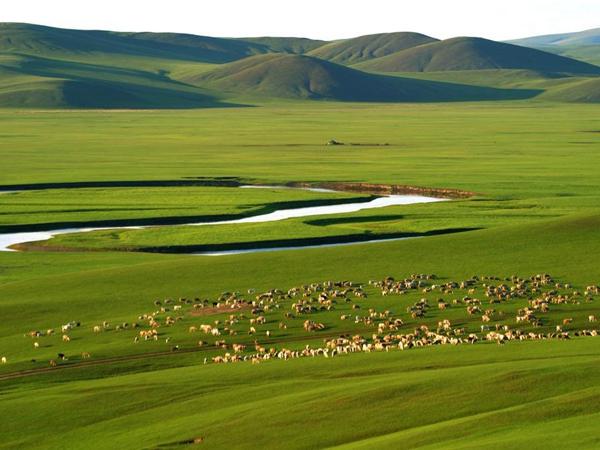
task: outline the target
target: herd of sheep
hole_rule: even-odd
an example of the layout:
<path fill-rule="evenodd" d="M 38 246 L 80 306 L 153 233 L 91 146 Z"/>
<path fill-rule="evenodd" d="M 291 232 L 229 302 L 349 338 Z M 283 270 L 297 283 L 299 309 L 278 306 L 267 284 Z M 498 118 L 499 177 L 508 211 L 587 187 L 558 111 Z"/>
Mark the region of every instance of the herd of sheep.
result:
<path fill-rule="evenodd" d="M 385 351 L 437 345 L 456 345 L 490 341 L 500 344 L 515 340 L 569 339 L 574 336 L 598 336 L 592 304 L 600 289 L 596 284 L 579 290 L 568 284 L 558 282 L 545 273 L 526 278 L 513 277 L 474 276 L 465 280 L 444 282 L 429 274 L 414 274 L 401 280 L 390 277 L 363 285 L 348 281 L 311 283 L 286 290 L 274 289 L 259 293 L 251 289 L 244 295 L 238 292 L 225 292 L 214 300 L 201 299 L 156 300 L 151 311 L 140 314 L 135 320 L 114 325 L 107 320 L 89 326 L 90 337 L 107 332 L 124 332 L 137 345 L 147 342 L 165 342 L 173 352 L 187 345 L 211 352 L 203 362 L 223 363 L 242 361 L 257 363 L 267 360 L 322 356 L 326 358 L 348 353 Z M 72 332 L 88 327 L 77 321 L 70 321 L 55 329 L 33 330 L 26 334 L 35 350 L 39 348 L 41 340 L 59 333 L 61 350 L 48 364 L 55 366 L 67 358 Z M 79 359 L 90 359 L 90 353 L 85 351 L 74 355 Z M 577 327 L 571 313 L 579 313 Z M 389 296 L 399 297 L 391 302 L 395 306 L 390 308 Z M 8 363 L 7 356 L 1 356 L 0 363 Z M 569 316 L 555 317 L 569 310 Z M 180 322 L 186 325 L 184 334 Z M 282 346 L 288 341 L 290 349 Z"/>

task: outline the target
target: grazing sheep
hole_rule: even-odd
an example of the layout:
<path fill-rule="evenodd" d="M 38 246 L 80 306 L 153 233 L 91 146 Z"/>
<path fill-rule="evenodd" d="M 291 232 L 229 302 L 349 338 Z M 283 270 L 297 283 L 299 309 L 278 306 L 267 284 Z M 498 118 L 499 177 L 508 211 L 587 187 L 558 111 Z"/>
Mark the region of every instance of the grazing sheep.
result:
<path fill-rule="evenodd" d="M 65 342 L 70 342 L 71 339 L 70 338 L 68 335 L 64 334 L 63 336 L 62 334 L 62 341 Z"/>
<path fill-rule="evenodd" d="M 7 363 L 7 359 L 4 355 L 0 360 L 0 363 L 5 364 Z"/>
<path fill-rule="evenodd" d="M 317 323 L 313 321 L 309 320 L 306 320 L 303 324 L 304 329 L 309 332 L 314 331 L 321 330 L 325 328 L 325 325 L 321 323 Z"/>
<path fill-rule="evenodd" d="M 254 345 L 255 353 L 246 352 L 246 345 L 222 340 L 215 341 L 214 345 L 226 351 L 224 355 L 204 359 L 204 363 L 230 363 L 250 360 L 254 365 L 272 359 L 288 360 L 293 358 L 322 356 L 328 358 L 355 352 L 373 352 L 441 345 L 473 344 L 484 339 L 502 344 L 514 340 L 570 339 L 570 335 L 559 325 L 550 332 L 537 332 L 525 331 L 502 324 L 507 318 L 503 312 L 484 307 L 484 302 L 473 295 L 480 291 L 490 304 L 504 304 L 512 300 L 518 300 L 527 305 L 518 310 L 515 321 L 538 328 L 549 321 L 538 318 L 549 312 L 553 305 L 579 305 L 585 300 L 574 292 L 564 293 L 568 284 L 558 284 L 547 274 L 536 275 L 527 279 L 516 277 L 472 276 L 468 281 L 431 283 L 433 275 L 414 274 L 403 280 L 388 277 L 381 281 L 370 281 L 368 285 L 381 289 L 381 296 L 428 293 L 436 296 L 437 309 L 441 311 L 461 305 L 472 316 L 481 317 L 481 334 L 471 333 L 465 328 L 453 328 L 449 320 L 439 320 L 437 330 L 429 329 L 430 323 L 423 324 L 406 334 L 398 334 L 404 320 L 390 311 L 379 312 L 367 302 L 353 303 L 359 299 L 367 299 L 367 294 L 363 287 L 348 281 L 328 281 L 303 285 L 283 291 L 272 289 L 246 302 L 238 292 L 225 292 L 213 301 L 208 299 L 189 301 L 179 298 L 179 303 L 188 304 L 195 309 L 211 307 L 228 313 L 235 309 L 248 308 L 252 315 L 233 314 L 200 326 L 192 325 L 187 328 L 189 333 L 202 332 L 206 335 L 219 336 L 223 335 L 236 336 L 242 332 L 245 323 L 249 328 L 248 334 L 273 337 L 273 330 L 257 330 L 262 324 L 279 322 L 279 330 L 285 330 L 303 315 L 332 311 L 345 302 L 345 308 L 355 310 L 348 314 L 338 315 L 340 321 L 353 321 L 369 329 L 368 337 L 344 335 L 325 339 L 323 346 L 311 348 L 308 344 L 303 350 L 264 347 L 255 340 Z M 166 307 L 138 316 L 139 325 L 133 324 L 133 328 L 145 328 L 133 340 L 158 340 L 158 327 L 176 326 L 182 315 L 167 316 L 168 310 L 178 311 L 183 309 L 183 305 L 171 305 L 173 300 L 164 300 Z M 407 314 L 420 321 L 434 314 L 428 299 L 422 298 L 406 309 Z M 305 331 L 312 332 L 324 329 L 325 325 L 314 320 L 304 320 L 303 327 Z M 571 336 L 598 336 L 598 330 L 571 330 Z M 70 322 L 63 326 L 63 341 L 70 342 L 68 331 L 80 324 L 76 322 Z M 469 295 L 451 300 L 440 299 L 438 295 L 453 295 L 459 288 Z M 591 296 L 599 293 L 596 286 L 588 286 L 585 295 L 592 301 Z M 32 337 L 37 349 L 37 337 L 45 335 L 34 330 L 26 335 Z M 95 333 L 109 328 L 108 322 L 93 327 Z M 291 304 L 291 311 L 281 311 L 282 318 L 272 313 L 279 309 L 288 309 Z M 168 344 L 172 340 L 161 333 L 161 338 Z M 129 325 L 124 323 L 114 329 L 128 329 Z M 572 323 L 572 318 L 562 320 L 564 325 Z M 199 348 L 208 345 L 205 341 L 198 341 Z M 589 322 L 596 322 L 596 316 L 589 315 Z M 367 314 L 355 315 L 362 310 L 368 310 Z M 180 347 L 173 345 L 170 351 L 177 351 Z M 467 327 L 479 326 L 469 321 Z M 277 345 L 276 338 L 269 345 Z M 60 359 L 67 359 L 63 354 L 59 354 Z"/>

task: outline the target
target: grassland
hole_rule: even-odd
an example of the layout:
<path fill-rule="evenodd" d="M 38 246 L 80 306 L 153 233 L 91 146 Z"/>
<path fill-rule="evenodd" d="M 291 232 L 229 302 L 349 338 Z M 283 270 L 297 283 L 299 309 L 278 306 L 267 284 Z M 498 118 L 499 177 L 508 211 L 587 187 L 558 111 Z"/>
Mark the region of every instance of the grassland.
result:
<path fill-rule="evenodd" d="M 55 189 L 6 192 L 0 196 L 3 218 L 1 231 L 27 231 L 37 229 L 49 229 L 66 228 L 84 224 L 97 226 L 102 225 L 114 226 L 126 224 L 142 225 L 155 224 L 170 224 L 237 219 L 252 215 L 268 213 L 278 209 L 366 200 L 368 195 L 337 193 L 331 193 L 324 198 L 323 194 L 306 190 L 238 189 L 223 187 L 180 186 L 176 187 L 136 187 Z"/>
<path fill-rule="evenodd" d="M 233 218 L 301 204 L 297 200 L 327 202 L 342 195 L 281 191 L 188 187 L 119 188 L 119 181 L 152 181 L 222 177 L 257 183 L 285 183 L 289 181 L 349 181 L 395 183 L 471 190 L 479 194 L 474 200 L 367 211 L 348 217 L 316 218 L 288 221 L 284 224 L 253 224 L 205 229 L 180 227 L 137 231 L 105 232 L 56 238 L 55 243 L 68 247 L 129 248 L 202 245 L 370 234 L 420 233 L 446 229 L 479 228 L 538 220 L 590 211 L 598 206 L 596 170 L 600 123 L 594 118 L 595 106 L 521 103 L 487 104 L 384 106 L 344 105 L 344 124 L 336 119 L 343 108 L 334 104 L 301 104 L 288 111 L 282 106 L 236 109 L 234 115 L 241 120 L 232 131 L 226 119 L 232 115 L 228 110 L 177 112 L 134 112 L 126 113 L 114 112 L 70 112 L 5 114 L 2 118 L 7 126 L 0 147 L 3 159 L 10 160 L 15 169 L 1 175 L 4 186 L 41 183 L 114 182 L 117 187 L 86 189 L 56 189 L 19 192 L 0 196 L 4 219 L 1 226 L 3 230 L 23 231 L 81 225 L 175 223 Z M 323 144 L 332 136 L 344 142 L 366 144 L 358 146 L 327 147 Z M 49 131 L 60 121 L 63 133 L 53 139 Z M 83 140 L 87 143 L 84 156 L 76 144 Z M 19 129 L 35 130 L 35 134 L 19 135 Z M 16 159 L 11 156 L 17 150 L 22 156 Z M 368 144 L 389 143 L 387 147 Z M 460 125 L 469 122 L 468 130 Z"/>
<path fill-rule="evenodd" d="M 480 275 L 527 276 L 544 271 L 579 290 L 600 281 L 600 209 L 598 168 L 600 125 L 596 106 L 536 102 L 384 105 L 272 101 L 258 107 L 184 111 L 0 111 L 0 158 L 11 169 L 0 172 L 0 191 L 19 184 L 39 188 L 0 195 L 0 227 L 24 230 L 61 224 L 153 220 L 253 214 L 282 206 L 353 199 L 361 195 L 194 186 L 132 187 L 129 182 L 232 178 L 237 181 L 276 184 L 292 181 L 360 181 L 462 189 L 475 192 L 476 197 L 454 201 L 215 230 L 178 226 L 62 237 L 62 244 L 108 248 L 260 242 L 268 239 L 336 237 L 357 234 L 423 232 L 448 228 L 478 228 L 467 232 L 379 244 L 217 257 L 106 251 L 0 253 L 0 354 L 9 360 L 0 366 L 0 391 L 8 418 L 0 426 L 5 448 L 184 448 L 201 436 L 208 447 L 242 447 L 465 448 L 496 447 L 593 448 L 598 445 L 598 338 L 432 348 L 324 358 L 204 366 L 202 359 L 224 353 L 211 345 L 200 349 L 187 326 L 227 318 L 228 312 L 199 318 L 188 315 L 175 327 L 163 330 L 159 342 L 132 343 L 135 330 L 115 331 L 114 324 L 135 321 L 140 314 L 153 310 L 156 298 L 215 298 L 225 291 L 284 289 L 313 281 L 348 280 L 363 284 L 390 275 L 401 278 L 412 273 L 435 273 L 442 282 Z M 371 334 L 374 330 L 339 320 L 340 314 L 355 314 L 348 303 L 309 316 L 328 328 L 310 335 L 301 328 L 304 317 L 292 320 L 287 330 L 276 329 L 284 311 L 267 313 L 268 322 L 255 337 L 239 332 L 239 339 L 250 345 L 256 337 L 266 346 L 298 348 L 321 344 L 325 337 L 354 332 Z M 419 321 L 405 311 L 424 294 L 383 297 L 370 287 L 368 299 L 360 300 L 361 311 L 391 309 L 405 321 L 405 331 L 446 318 L 469 331 L 478 331 L 482 319 L 466 315 L 463 308 L 436 309 Z M 587 317 L 600 311 L 595 297 L 591 302 L 553 306 L 538 331 L 549 332 L 566 317 L 574 318 L 567 331 L 590 327 Z M 35 349 L 26 331 L 58 327 L 71 320 L 82 322 L 65 345 L 58 335 L 40 339 L 41 347 Z M 527 301 L 522 299 L 496 308 L 506 315 L 491 324 L 510 322 Z M 70 359 L 51 371 L 47 361 L 65 351 Z M 77 187 L 66 183 L 113 182 L 113 187 Z M 328 147 L 324 144 L 331 138 L 365 145 Z M 95 335 L 91 328 L 106 320 L 112 330 Z M 93 356 L 82 361 L 82 351 Z"/>
<path fill-rule="evenodd" d="M 197 366 L 168 369 L 153 364 L 146 367 L 147 373 L 107 376 L 98 371 L 98 378 L 89 378 L 89 371 L 77 369 L 61 375 L 51 374 L 16 384 L 3 397 L 4 411 L 14 419 L 10 428 L 4 420 L 1 428 L 6 442 L 31 448 L 49 448 L 75 442 L 86 448 L 157 448 L 184 448 L 196 438 L 204 437 L 204 445 L 214 448 L 282 448 L 305 448 L 315 442 L 327 447 L 370 448 L 473 448 L 486 446 L 520 449 L 523 443 L 546 448 L 593 448 L 599 443 L 594 425 L 598 418 L 598 372 L 588 369 L 599 363 L 596 343 L 592 341 L 519 344 L 504 348 L 485 346 L 464 349 L 441 348 L 402 353 L 363 355 L 326 361 L 300 360 L 284 364 L 221 366 Z M 47 418 L 25 436 L 17 431 L 28 426 L 30 416 L 22 411 L 39 411 Z M 58 403 L 70 406 L 69 410 L 56 414 L 49 414 Z M 65 426 L 65 416 L 69 417 L 70 426 Z"/>
<path fill-rule="evenodd" d="M 12 169 L 0 173 L 0 185 L 97 181 L 175 180 L 190 177 L 232 177 L 263 182 L 312 181 L 362 181 L 456 188 L 504 198 L 594 194 L 597 179 L 594 167 L 600 127 L 596 106 L 527 102 L 385 105 L 300 102 L 267 103 L 267 107 L 187 111 L 141 112 L 97 111 L 0 111 L 2 126 L 0 156 Z M 332 138 L 361 146 L 326 147 L 326 142 Z M 58 123 L 62 133 L 53 133 Z M 591 162 L 582 168 L 581 161 Z M 368 146 L 385 143 L 390 146 Z"/>

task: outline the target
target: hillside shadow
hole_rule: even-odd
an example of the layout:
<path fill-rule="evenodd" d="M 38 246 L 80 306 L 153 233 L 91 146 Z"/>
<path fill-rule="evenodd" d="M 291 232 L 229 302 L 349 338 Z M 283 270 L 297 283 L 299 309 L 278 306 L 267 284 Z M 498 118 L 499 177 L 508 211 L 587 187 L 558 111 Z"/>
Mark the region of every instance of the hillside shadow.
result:
<path fill-rule="evenodd" d="M 380 234 L 372 233 L 366 233 L 336 236 L 271 240 L 248 242 L 236 242 L 220 244 L 208 244 L 150 247 L 141 247 L 132 250 L 134 251 L 156 253 L 168 253 L 183 254 L 226 251 L 267 249 L 286 248 L 298 248 L 325 245 L 360 243 L 377 240 L 386 240 L 412 238 L 433 236 L 459 233 L 478 230 L 480 228 L 448 228 L 446 229 L 438 229 L 420 233 L 413 232 L 397 233 L 384 233 Z M 113 250 L 119 250 L 119 247 Z"/>
<path fill-rule="evenodd" d="M 375 216 L 361 217 L 347 217 L 331 218 L 311 220 L 304 221 L 306 225 L 322 226 L 353 224 L 360 223 L 381 222 L 399 220 L 403 219 L 404 215 L 373 215 Z"/>
<path fill-rule="evenodd" d="M 9 67 L 13 72 L 25 75 L 31 75 L 47 79 L 39 80 L 40 86 L 52 80 L 62 83 L 63 98 L 68 105 L 77 108 L 95 108 L 150 109 L 181 109 L 251 107 L 250 105 L 222 101 L 215 96 L 200 91 L 200 88 L 172 79 L 161 73 L 79 62 L 73 62 L 19 54 L 22 60 L 16 67 Z"/>
<path fill-rule="evenodd" d="M 452 82 L 425 80 L 403 77 L 380 75 L 373 75 L 381 78 L 381 82 L 389 83 L 393 84 L 398 83 L 397 89 L 406 89 L 407 85 L 430 91 L 430 98 L 415 98 L 415 101 L 424 103 L 447 102 L 476 101 L 522 100 L 533 98 L 545 92 L 543 89 L 524 89 L 500 88 L 470 85 Z"/>
<path fill-rule="evenodd" d="M 6 185 L 0 185 L 0 191 L 16 191 L 39 190 L 62 189 L 101 188 L 140 187 L 240 187 L 243 183 L 239 177 L 183 177 L 186 179 L 172 180 L 122 180 L 100 181 L 62 182 L 34 183 Z"/>

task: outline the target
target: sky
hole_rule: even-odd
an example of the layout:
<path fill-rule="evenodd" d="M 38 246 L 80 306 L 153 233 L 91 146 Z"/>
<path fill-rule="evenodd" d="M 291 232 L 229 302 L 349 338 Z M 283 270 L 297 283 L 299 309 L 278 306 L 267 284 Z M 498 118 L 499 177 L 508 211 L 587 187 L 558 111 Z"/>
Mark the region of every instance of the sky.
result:
<path fill-rule="evenodd" d="M 17 0 L 3 3 L 0 9 L 0 22 L 24 22 L 76 29 L 100 29 L 120 31 L 165 31 L 227 37 L 278 36 L 298 36 L 328 40 L 352 37 L 367 34 L 398 31 L 416 31 L 441 39 L 458 36 L 478 36 L 499 40 L 503 40 L 545 34 L 577 31 L 600 27 L 600 0 L 322 0 L 54 0 Z"/>

